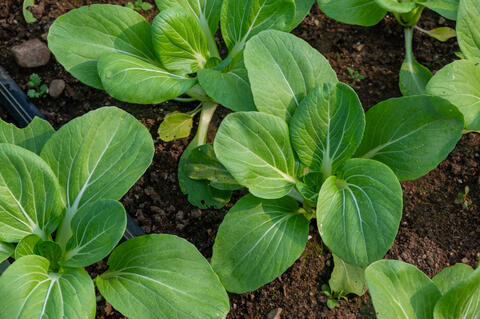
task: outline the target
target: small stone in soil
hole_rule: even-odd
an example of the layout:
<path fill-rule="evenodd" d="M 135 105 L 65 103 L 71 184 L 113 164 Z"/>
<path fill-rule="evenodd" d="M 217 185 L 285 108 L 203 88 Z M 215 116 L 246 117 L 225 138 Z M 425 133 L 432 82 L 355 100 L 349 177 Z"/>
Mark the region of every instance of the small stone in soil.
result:
<path fill-rule="evenodd" d="M 51 53 L 46 44 L 39 39 L 33 39 L 24 42 L 11 48 L 11 50 L 18 65 L 25 68 L 32 68 L 42 66 L 47 64 L 50 58 Z"/>
<path fill-rule="evenodd" d="M 181 209 L 180 211 L 178 211 L 176 215 L 176 219 L 177 221 L 181 221 L 184 220 L 184 213 Z"/>
<path fill-rule="evenodd" d="M 194 209 L 191 211 L 191 215 L 193 219 L 194 218 L 197 219 L 201 217 L 201 210 L 199 209 Z"/>
<path fill-rule="evenodd" d="M 65 88 L 65 81 L 61 79 L 54 79 L 50 84 L 48 91 L 49 95 L 54 98 L 58 98 L 63 92 Z"/>
<path fill-rule="evenodd" d="M 277 308 L 275 309 L 274 309 L 267 314 L 266 319 L 280 319 L 281 317 L 281 312 L 284 310 L 281 308 Z"/>

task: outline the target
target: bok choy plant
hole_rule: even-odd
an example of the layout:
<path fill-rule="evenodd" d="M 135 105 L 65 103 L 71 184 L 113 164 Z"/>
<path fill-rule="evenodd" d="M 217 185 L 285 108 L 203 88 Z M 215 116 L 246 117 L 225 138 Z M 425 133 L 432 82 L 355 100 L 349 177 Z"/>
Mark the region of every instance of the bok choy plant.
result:
<path fill-rule="evenodd" d="M 477 1 L 471 0 L 462 0 L 460 4 L 456 29 L 458 41 L 462 54 L 465 58 L 454 62 L 447 65 L 437 72 L 429 82 L 427 86 L 427 93 L 440 96 L 448 100 L 459 108 L 465 118 L 465 132 L 475 131 L 480 132 L 480 35 L 479 31 L 480 19 L 480 8 Z"/>
<path fill-rule="evenodd" d="M 152 139 L 147 129 L 132 116 L 118 108 L 110 107 L 96 110 L 73 120 L 56 131 L 45 121 L 36 117 L 26 129 L 19 129 L 0 120 L 0 238 L 0 260 L 11 257 L 16 260 L 0 277 L 0 318 L 83 318 L 95 318 L 96 302 L 94 282 L 83 268 L 98 262 L 113 251 L 108 261 L 109 269 L 95 279 L 96 286 L 105 299 L 124 315 L 130 318 L 188 317 L 193 318 L 225 318 L 229 308 L 228 297 L 218 278 L 202 255 L 187 241 L 172 235 L 149 235 L 131 239 L 115 248 L 126 228 L 126 212 L 119 200 L 145 171 L 152 161 L 154 150 Z"/>
<path fill-rule="evenodd" d="M 198 129 L 194 138 L 183 154 L 179 166 L 179 181 L 182 191 L 187 194 L 191 203 L 202 208 L 213 206 L 220 208 L 229 200 L 232 191 L 213 188 L 210 184 L 191 180 L 185 175 L 184 164 L 194 147 L 205 144 L 209 124 L 218 103 L 234 111 L 250 111 L 255 109 L 243 57 L 244 46 L 248 39 L 263 30 L 271 29 L 290 31 L 302 21 L 313 5 L 314 0 L 155 0 L 160 12 L 151 25 L 138 13 L 125 7 L 110 5 L 92 5 L 73 10 L 58 18 L 51 26 L 48 37 L 49 47 L 59 62 L 75 77 L 85 84 L 104 90 L 118 100 L 141 104 L 155 104 L 174 99 L 178 101 L 200 101 L 201 106 L 188 113 L 172 113 L 160 127 L 160 137 L 168 141 L 189 136 L 194 115 L 200 112 Z M 220 22 L 221 34 L 228 50 L 228 57 L 221 58 L 215 37 Z"/>
<path fill-rule="evenodd" d="M 458 264 L 446 268 L 431 279 L 414 266 L 400 261 L 392 260 L 380 260 L 367 267 L 365 275 L 369 290 L 377 315 L 378 319 L 402 318 L 409 319 L 449 319 L 458 318 L 473 319 L 480 317 L 480 267 L 475 270 L 465 264 Z"/>
<path fill-rule="evenodd" d="M 247 42 L 244 57 L 257 111 L 231 113 L 222 121 L 213 143 L 194 150 L 186 171 L 190 178 L 209 181 L 216 187 L 230 189 L 247 187 L 250 193 L 241 198 L 228 212 L 219 228 L 213 249 L 212 266 L 229 292 L 241 293 L 256 289 L 280 275 L 300 256 L 307 242 L 310 220 L 315 217 L 321 238 L 335 256 L 336 269 L 333 274 L 333 285 L 345 292 L 363 293 L 364 281 L 352 282 L 353 273 L 363 276 L 364 267 L 381 258 L 391 246 L 397 233 L 402 212 L 402 192 L 399 181 L 415 179 L 427 173 L 448 155 L 462 135 L 463 117 L 454 105 L 442 98 L 424 95 L 391 99 L 375 105 L 365 114 L 356 93 L 348 85 L 338 82 L 335 73 L 323 56 L 301 39 L 283 32 L 270 30 L 262 32 Z"/>
<path fill-rule="evenodd" d="M 385 16 L 387 12 L 392 12 L 398 23 L 404 27 L 405 53 L 405 57 L 400 70 L 399 79 L 399 85 L 401 93 L 405 96 L 423 94 L 425 94 L 425 88 L 433 73 L 426 67 L 419 63 L 414 56 L 412 46 L 413 33 L 414 29 L 421 31 L 434 38 L 441 41 L 445 41 L 456 36 L 455 30 L 447 27 L 440 27 L 428 31 L 416 26 L 421 16 L 423 9 L 427 7 L 435 11 L 444 17 L 451 20 L 456 20 L 459 0 L 318 0 L 319 7 L 326 15 L 338 21 L 346 23 L 364 26 L 371 26 L 380 22 Z"/>

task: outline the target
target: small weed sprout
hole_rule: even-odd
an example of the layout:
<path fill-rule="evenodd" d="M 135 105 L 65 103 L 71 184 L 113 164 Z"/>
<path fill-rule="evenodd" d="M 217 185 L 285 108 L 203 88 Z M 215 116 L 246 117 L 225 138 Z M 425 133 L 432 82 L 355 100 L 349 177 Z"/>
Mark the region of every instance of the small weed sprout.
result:
<path fill-rule="evenodd" d="M 36 73 L 32 73 L 29 78 L 30 80 L 26 83 L 29 88 L 27 92 L 27 96 L 31 98 L 36 98 L 45 97 L 47 92 L 48 92 L 48 88 L 46 84 L 42 84 L 42 80 L 40 76 Z"/>
<path fill-rule="evenodd" d="M 469 195 L 470 190 L 468 186 L 465 186 L 464 191 L 464 193 L 458 193 L 457 198 L 456 200 L 455 198 L 455 203 L 458 204 L 462 205 L 463 208 L 468 208 L 472 203 L 471 199 L 468 198 L 468 193 Z"/>

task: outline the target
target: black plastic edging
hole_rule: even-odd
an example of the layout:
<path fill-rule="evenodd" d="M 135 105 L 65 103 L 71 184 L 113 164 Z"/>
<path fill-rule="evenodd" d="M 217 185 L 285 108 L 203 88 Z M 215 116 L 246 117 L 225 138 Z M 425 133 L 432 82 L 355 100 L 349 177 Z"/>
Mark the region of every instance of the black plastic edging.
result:
<path fill-rule="evenodd" d="M 34 104 L 30 102 L 25 94 L 1 66 L 0 67 L 0 104 L 6 109 L 9 114 L 15 121 L 18 126 L 23 128 L 31 122 L 35 116 L 45 119 L 42 113 L 36 108 Z M 134 219 L 127 213 L 127 226 L 123 238 L 126 240 L 140 236 L 145 235 Z M 0 264 L 0 274 L 6 269 L 8 261 Z"/>

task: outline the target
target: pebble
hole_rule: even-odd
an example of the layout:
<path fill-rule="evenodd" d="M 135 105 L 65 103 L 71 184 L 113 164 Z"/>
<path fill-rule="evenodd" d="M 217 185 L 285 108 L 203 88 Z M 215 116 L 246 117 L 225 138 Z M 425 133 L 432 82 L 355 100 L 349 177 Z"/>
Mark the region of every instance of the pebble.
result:
<path fill-rule="evenodd" d="M 465 257 L 463 258 L 462 258 L 461 262 L 465 264 L 468 264 L 470 260 L 466 257 Z"/>
<path fill-rule="evenodd" d="M 281 317 L 281 312 L 284 310 L 281 308 L 277 308 L 275 309 L 274 309 L 267 314 L 266 319 L 280 319 Z"/>
<path fill-rule="evenodd" d="M 65 81 L 60 79 L 55 79 L 50 83 L 48 91 L 49 95 L 54 98 L 58 98 L 63 92 L 65 88 Z"/>
<path fill-rule="evenodd" d="M 46 44 L 39 39 L 33 39 L 24 42 L 11 48 L 11 52 L 12 52 L 16 62 L 20 66 L 26 68 L 32 68 L 42 66 L 47 64 L 50 58 L 51 53 Z"/>
<path fill-rule="evenodd" d="M 177 212 L 176 215 L 176 220 L 179 221 L 185 220 L 184 219 L 184 212 L 181 210 Z"/>
<path fill-rule="evenodd" d="M 191 212 L 191 214 L 192 218 L 193 218 L 197 219 L 201 217 L 201 210 L 197 208 L 195 210 L 194 208 Z"/>

